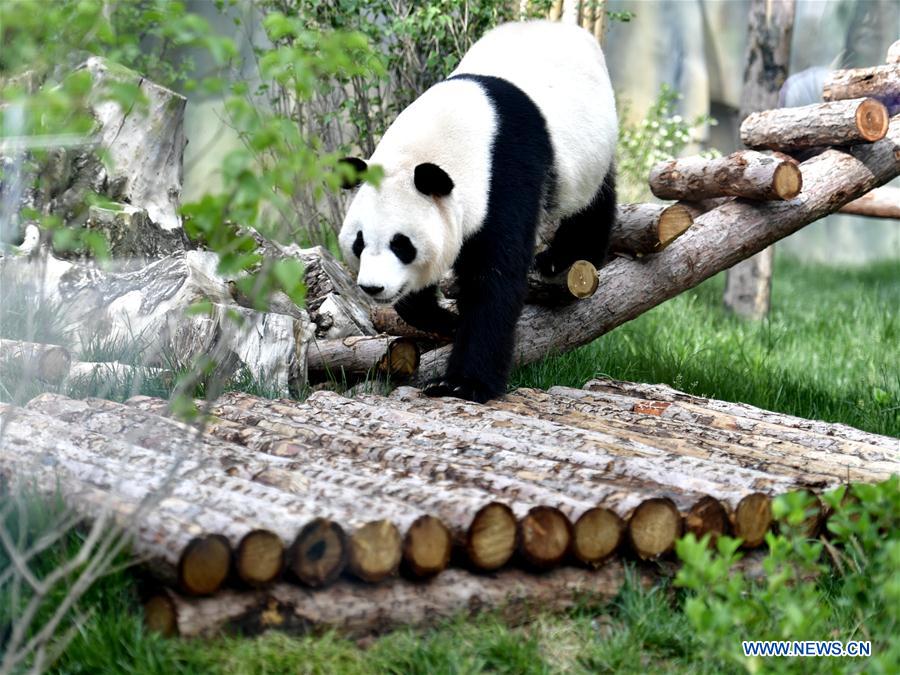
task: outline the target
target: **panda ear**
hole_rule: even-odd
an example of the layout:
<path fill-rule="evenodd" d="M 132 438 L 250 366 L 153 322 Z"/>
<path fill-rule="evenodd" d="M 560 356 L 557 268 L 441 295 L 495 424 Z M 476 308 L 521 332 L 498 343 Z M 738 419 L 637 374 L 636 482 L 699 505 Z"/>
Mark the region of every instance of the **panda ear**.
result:
<path fill-rule="evenodd" d="M 360 174 L 366 171 L 368 167 L 366 162 L 362 159 L 351 157 L 346 157 L 339 160 L 338 164 L 348 165 L 353 168 L 356 174 L 355 178 L 352 180 L 342 176 L 342 183 L 341 187 L 344 189 L 351 189 L 357 187 L 362 181 Z"/>
<path fill-rule="evenodd" d="M 454 187 L 454 183 L 448 174 L 442 169 L 436 165 L 431 163 L 423 163 L 416 166 L 414 173 L 414 180 L 416 188 L 422 193 L 429 196 L 442 197 L 450 194 Z"/>

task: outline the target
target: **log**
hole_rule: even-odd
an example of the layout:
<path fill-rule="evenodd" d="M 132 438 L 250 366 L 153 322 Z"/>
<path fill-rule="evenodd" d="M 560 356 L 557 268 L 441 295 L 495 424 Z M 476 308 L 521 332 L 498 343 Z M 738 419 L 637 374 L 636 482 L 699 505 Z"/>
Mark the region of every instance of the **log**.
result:
<path fill-rule="evenodd" d="M 190 595 L 211 595 L 219 589 L 228 577 L 231 567 L 232 550 L 227 538 L 216 533 L 192 539 L 184 548 L 179 558 L 177 570 L 179 585 L 182 591 Z"/>
<path fill-rule="evenodd" d="M 900 64 L 900 39 L 891 45 L 888 50 L 886 56 L 886 64 Z"/>
<path fill-rule="evenodd" d="M 676 540 L 682 535 L 683 527 L 682 518 L 676 505 L 669 498 L 653 498 L 642 502 L 629 517 L 627 525 L 627 537 L 632 550 L 641 560 L 650 560 L 659 558 L 671 552 L 674 548 Z"/>
<path fill-rule="evenodd" d="M 685 232 L 694 223 L 690 213 L 680 205 L 666 205 L 650 203 L 619 204 L 617 211 L 616 221 L 610 235 L 610 252 L 618 253 L 645 255 L 663 250 Z"/>
<path fill-rule="evenodd" d="M 407 323 L 399 316 L 394 308 L 377 305 L 371 309 L 371 318 L 373 326 L 378 333 L 383 333 L 393 336 L 406 337 L 421 341 L 442 344 L 452 341 L 452 336 L 446 335 L 441 335 L 420 330 Z"/>
<path fill-rule="evenodd" d="M 809 490 L 798 490 L 793 494 L 800 494 L 809 504 L 806 510 L 804 519 L 798 523 L 791 523 L 787 517 L 778 518 L 777 523 L 780 531 L 784 533 L 791 533 L 804 538 L 816 538 L 821 531 L 826 519 L 826 510 L 820 498 Z"/>
<path fill-rule="evenodd" d="M 234 570 L 240 581 L 251 587 L 263 587 L 270 584 L 280 577 L 284 566 L 285 546 L 280 536 L 270 530 L 264 529 L 257 529 L 249 532 L 242 537 L 235 550 L 234 559 Z"/>
<path fill-rule="evenodd" d="M 624 582 L 625 572 L 621 563 L 613 561 L 594 571 L 561 567 L 539 576 L 511 568 L 492 575 L 473 575 L 458 569 L 450 569 L 427 584 L 412 584 L 401 579 L 392 579 L 376 586 L 363 586 L 341 579 L 324 592 L 282 583 L 262 591 L 240 592 L 225 589 L 213 598 L 191 598 L 166 590 L 145 603 L 145 625 L 159 626 L 183 637 L 212 637 L 225 631 L 238 629 L 242 634 L 253 634 L 272 628 L 294 633 L 336 629 L 344 636 L 361 637 L 383 633 L 401 626 L 429 627 L 461 614 L 470 614 L 496 609 L 506 622 L 515 623 L 533 619 L 533 608 L 538 605 L 544 611 L 563 611 L 587 600 L 600 601 L 615 598 Z M 639 578 L 643 586 L 650 583 L 650 573 L 641 570 Z"/>
<path fill-rule="evenodd" d="M 344 266 L 322 247 L 302 249 L 295 245 L 287 246 L 278 245 L 280 252 L 284 255 L 297 258 L 304 263 L 304 280 L 307 288 L 306 307 L 311 319 L 316 325 L 316 339 L 335 339 L 357 335 L 374 335 L 376 331 L 372 324 L 371 313 L 375 306 L 370 297 L 361 290 Z"/>
<path fill-rule="evenodd" d="M 796 5 L 795 0 L 750 0 L 748 34 L 744 58 L 743 86 L 741 90 L 738 120 L 743 120 L 750 114 L 778 107 L 780 98 L 779 94 L 788 77 Z M 752 256 L 740 261 L 726 272 L 726 286 L 722 297 L 725 307 L 739 316 L 759 320 L 769 312 L 774 249 L 769 247 Z"/>
<path fill-rule="evenodd" d="M 411 376 L 418 368 L 420 356 L 418 344 L 412 338 L 385 336 L 355 336 L 337 339 L 318 340 L 312 343 L 307 354 L 307 364 L 312 378 L 322 377 L 339 378 L 342 373 L 365 373 L 373 370 L 379 374 L 403 380 Z"/>
<path fill-rule="evenodd" d="M 604 507 L 596 507 L 583 513 L 573 525 L 572 542 L 572 554 L 580 562 L 595 566 L 606 560 L 616 552 L 624 539 L 625 529 L 625 524 L 622 518 L 612 510 Z"/>
<path fill-rule="evenodd" d="M 900 107 L 900 65 L 893 64 L 872 67 L 841 70 L 835 70 L 828 73 L 823 84 L 823 101 L 834 101 L 869 97 L 883 103 L 893 115 Z"/>
<path fill-rule="evenodd" d="M 732 527 L 735 537 L 742 539 L 742 547 L 747 548 L 755 548 L 760 546 L 764 543 L 766 534 L 770 531 L 773 521 L 771 503 L 771 498 L 767 495 L 760 493 L 754 493 L 743 498 L 738 504 L 733 514 Z"/>
<path fill-rule="evenodd" d="M 452 545 L 452 536 L 449 530 L 440 519 L 427 515 L 416 520 L 410 527 L 404 539 L 403 546 L 404 572 L 418 578 L 431 578 L 446 569 L 449 564 Z"/>
<path fill-rule="evenodd" d="M 862 454 L 866 451 L 858 446 L 843 445 L 841 441 L 872 446 L 886 450 L 896 449 L 896 439 L 863 431 L 844 424 L 823 422 L 766 410 L 747 404 L 724 401 L 688 394 L 663 384 L 632 383 L 605 378 L 590 380 L 584 386 L 584 390 L 596 396 L 611 394 L 633 399 L 632 404 L 638 401 L 651 401 L 668 403 L 665 414 L 679 419 L 690 418 L 702 418 L 705 422 L 721 428 L 739 429 L 749 433 L 787 440 L 806 439 L 817 447 L 830 453 L 855 454 L 867 463 L 879 459 L 876 455 Z M 566 389 L 558 391 L 564 395 L 578 390 Z M 830 441 L 837 445 L 822 445 Z M 896 470 L 888 470 L 888 475 Z M 883 452 L 880 459 L 886 458 Z M 551 392 L 558 390 L 552 387 Z"/>
<path fill-rule="evenodd" d="M 568 270 L 552 277 L 546 277 L 535 271 L 528 272 L 528 289 L 527 302 L 534 304 L 550 306 L 558 305 L 590 297 L 595 293 L 598 287 L 597 271 L 594 265 L 588 261 L 578 260 L 570 266 Z"/>
<path fill-rule="evenodd" d="M 189 365 L 209 357 L 217 363 L 216 377 L 226 380 L 242 369 L 266 380 L 266 384 L 279 393 L 302 390 L 306 381 L 306 349 L 313 332 L 305 312 L 295 307 L 292 314 L 261 312 L 235 305 L 228 283 L 217 274 L 218 257 L 214 252 L 194 250 L 156 260 L 137 270 L 111 270 L 47 257 L 45 264 L 37 266 L 26 261 L 0 257 L 0 266 L 14 278 L 45 289 L 46 301 L 60 308 L 62 321 L 74 335 L 95 336 L 102 326 L 104 339 L 134 346 L 138 334 L 148 339 L 141 344 L 148 368 L 169 368 L 172 362 Z M 187 315 L 187 309 L 197 303 L 207 303 L 208 312 Z"/>
<path fill-rule="evenodd" d="M 727 501 L 760 489 L 778 493 L 810 480 L 839 482 L 848 475 L 844 460 L 862 466 L 875 458 L 863 449 L 853 449 L 846 457 L 829 455 L 835 445 L 823 446 L 823 452 L 816 454 L 815 438 L 808 448 L 796 442 L 756 440 L 732 432 L 660 418 L 650 419 L 607 406 L 573 400 L 581 390 L 560 391 L 555 387 L 552 395 L 538 390 L 517 390 L 487 407 L 454 401 L 438 403 L 403 388 L 374 408 L 375 400 L 364 396 L 360 402 L 373 404 L 374 411 L 353 408 L 356 416 L 396 418 L 398 409 L 420 414 L 420 421 L 401 419 L 422 434 L 428 434 L 428 424 L 440 424 L 444 434 L 458 437 L 463 442 L 477 432 L 477 442 L 531 456 L 532 473 L 543 472 L 554 476 L 564 469 L 553 462 L 600 470 L 621 490 L 633 492 L 634 501 L 629 501 L 626 510 L 633 508 L 643 499 L 667 490 L 685 511 L 695 502 L 683 496 L 688 493 L 698 499 L 707 492 Z M 875 480 L 898 465 L 884 462 L 875 471 L 863 473 L 856 478 Z M 810 465 L 825 461 L 833 465 L 820 475 Z M 503 430 L 516 427 L 515 439 L 505 438 Z M 659 481 L 660 462 L 666 466 L 666 481 Z M 582 475 L 587 479 L 601 480 L 603 476 Z M 787 446 L 790 457 L 783 458 Z"/>
<path fill-rule="evenodd" d="M 725 157 L 710 159 L 699 157 L 690 157 L 670 160 L 656 164 L 651 171 L 649 179 L 650 188 L 656 197 L 664 199 L 700 201 L 712 198 L 731 196 L 755 200 L 789 200 L 799 194 L 802 187 L 802 176 L 797 165 L 750 150 L 739 151 Z"/>
<path fill-rule="evenodd" d="M 16 340 L 0 339 L 0 361 L 7 367 L 14 363 L 21 369 L 25 378 L 33 377 L 51 384 L 58 384 L 68 375 L 71 362 L 71 356 L 66 348 L 58 345 L 28 342 Z"/>
<path fill-rule="evenodd" d="M 386 578 L 398 570 L 402 556 L 402 539 L 399 529 L 389 519 L 379 519 L 365 524 L 358 528 L 350 538 L 348 562 L 347 569 L 361 580 L 374 583 Z"/>
<path fill-rule="evenodd" d="M 729 533 L 729 515 L 726 509 L 719 500 L 707 495 L 692 506 L 684 518 L 685 533 L 692 533 L 699 541 L 705 536 L 710 534 L 709 545 L 714 548 L 719 536 Z"/>
<path fill-rule="evenodd" d="M 787 427 L 764 424 L 749 425 L 728 415 L 667 402 L 638 400 L 609 393 L 554 387 L 546 393 L 535 390 L 519 390 L 493 406 L 516 410 L 531 410 L 534 415 L 563 424 L 621 435 L 679 454 L 762 470 L 770 475 L 789 477 L 799 484 L 818 487 L 835 486 L 849 479 L 874 482 L 885 479 L 900 466 L 887 458 L 882 446 L 847 440 Z M 772 490 L 756 482 L 760 489 Z"/>
<path fill-rule="evenodd" d="M 558 566 L 569 552 L 572 539 L 572 524 L 562 511 L 554 507 L 546 506 L 535 506 L 519 521 L 519 552 L 529 565 L 538 569 L 547 569 Z"/>
<path fill-rule="evenodd" d="M 731 201 L 699 217 L 693 226 L 672 246 L 639 262 L 616 259 L 599 270 L 599 284 L 603 291 L 588 299 L 549 311 L 545 308 L 526 306 L 518 322 L 515 361 L 520 365 L 543 359 L 550 353 L 560 353 L 590 342 L 605 333 L 764 248 L 900 175 L 900 117 L 894 117 L 885 139 L 847 151 L 829 149 L 800 164 L 805 189 L 799 203 Z M 442 347 L 423 354 L 419 371 L 411 383 L 420 385 L 445 371 L 451 349 Z"/>
<path fill-rule="evenodd" d="M 306 458 L 302 465 L 309 479 L 329 477 L 344 487 L 350 500 L 358 499 L 358 509 L 381 513 L 397 500 L 415 506 L 402 520 L 395 515 L 394 522 L 411 526 L 415 519 L 430 512 L 441 519 L 451 532 L 454 540 L 468 553 L 471 564 L 479 569 L 496 569 L 507 562 L 515 550 L 516 518 L 505 505 L 495 504 L 496 495 L 485 490 L 459 485 L 444 479 L 445 467 L 438 465 L 429 466 L 431 481 L 422 480 L 421 457 L 394 445 L 387 450 L 373 439 L 340 432 L 326 423 L 287 420 L 277 412 L 285 407 L 268 402 L 269 426 L 276 428 L 278 433 L 257 426 L 264 418 L 238 406 L 226 404 L 230 400 L 246 406 L 249 401 L 263 400 L 232 392 L 210 411 L 219 418 L 207 422 L 206 431 L 220 438 L 240 442 L 255 451 L 270 455 Z M 129 399 L 129 405 L 160 414 L 169 414 L 165 401 L 143 397 Z M 530 505 L 512 501 L 519 514 L 526 513 Z M 301 409 L 303 420 L 318 416 L 308 409 Z M 434 544 L 430 538 L 416 549 L 427 549 Z M 384 497 L 385 503 L 378 507 L 374 497 Z M 426 565 L 414 560 L 409 562 L 413 567 Z M 361 491 L 373 497 L 353 497 Z M 332 470 L 322 469 L 322 463 L 332 466 Z"/>
<path fill-rule="evenodd" d="M 838 212 L 849 214 L 878 218 L 900 219 L 900 187 L 883 186 L 873 190 L 867 194 L 843 206 Z"/>
<path fill-rule="evenodd" d="M 887 110 L 883 103 L 872 98 L 856 98 L 848 100 L 839 100 L 799 107 L 768 110 L 752 114 L 745 118 L 740 127 L 741 141 L 750 148 L 786 151 L 823 146 L 840 146 L 879 141 L 885 137 L 890 120 Z"/>
<path fill-rule="evenodd" d="M 302 528 L 287 552 L 286 569 L 295 579 L 308 586 L 315 588 L 326 586 L 335 581 L 346 566 L 349 553 L 349 545 L 343 529 L 339 524 L 325 518 L 316 518 Z"/>
<path fill-rule="evenodd" d="M 216 458 L 221 468 L 198 466 L 192 480 L 175 485 L 176 495 L 186 494 L 210 511 L 210 530 L 227 535 L 235 542 L 251 529 L 270 528 L 277 532 L 284 542 L 291 542 L 298 531 L 315 519 L 324 517 L 338 522 L 349 530 L 348 563 L 368 581 L 394 573 L 396 566 L 384 564 L 401 554 L 401 542 L 388 527 L 365 526 L 388 519 L 405 530 L 426 513 L 404 503 L 363 493 L 352 487 L 361 483 L 356 474 L 348 475 L 330 467 L 311 462 L 299 463 L 277 457 L 262 457 L 245 448 L 226 444 L 225 453 L 205 452 L 200 456 Z M 115 463 L 121 457 L 140 457 L 143 463 L 173 461 L 172 449 L 180 447 L 150 435 L 152 431 L 163 428 L 167 420 L 141 420 L 150 416 L 111 402 L 102 402 L 101 414 L 81 402 L 44 395 L 34 405 L 70 420 L 93 418 L 98 422 L 122 414 L 115 428 L 134 430 L 132 441 L 163 451 L 153 456 L 138 446 L 116 445 L 89 431 L 75 437 L 103 455 L 105 462 Z M 396 475 L 382 470 L 370 474 L 369 482 L 385 476 L 390 480 Z M 344 552 L 339 550 L 324 557 L 339 559 L 344 558 Z M 233 517 L 224 523 L 215 513 L 230 513 Z M 366 551 L 353 558 L 354 547 Z M 368 563 L 367 554 L 375 557 L 375 562 Z M 238 477 L 240 473 L 250 474 L 250 479 Z M 240 500 L 235 499 L 235 492 L 241 492 Z M 132 427 L 128 420 L 139 420 Z M 414 485 L 421 490 L 421 480 Z M 305 579 L 292 568 L 298 578 Z"/>

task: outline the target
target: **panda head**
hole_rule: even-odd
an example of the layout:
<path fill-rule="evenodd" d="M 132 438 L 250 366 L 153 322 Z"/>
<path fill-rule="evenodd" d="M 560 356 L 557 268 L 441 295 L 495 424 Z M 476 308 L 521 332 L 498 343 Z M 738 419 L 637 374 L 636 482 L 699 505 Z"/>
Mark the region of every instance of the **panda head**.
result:
<path fill-rule="evenodd" d="M 453 181 L 443 169 L 432 163 L 421 163 L 406 168 L 386 169 L 378 187 L 368 183 L 345 186 L 352 187 L 359 186 L 345 217 L 339 237 L 344 258 L 357 274 L 357 284 L 378 303 L 394 303 L 405 295 L 437 283 L 453 264 L 461 244 L 461 238 L 452 234 L 457 230 L 452 205 Z M 368 167 L 362 159 L 347 159 L 359 174 Z"/>

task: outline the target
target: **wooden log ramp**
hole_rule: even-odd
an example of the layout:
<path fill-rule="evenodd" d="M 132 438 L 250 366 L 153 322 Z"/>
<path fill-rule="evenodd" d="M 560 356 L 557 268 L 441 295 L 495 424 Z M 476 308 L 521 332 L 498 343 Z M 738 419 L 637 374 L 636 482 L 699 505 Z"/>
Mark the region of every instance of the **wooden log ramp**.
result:
<path fill-rule="evenodd" d="M 202 635 L 226 626 L 296 630 L 335 627 L 354 635 L 405 623 L 422 623 L 479 605 L 517 610 L 530 599 L 550 608 L 569 606 L 575 590 L 604 597 L 619 590 L 623 560 L 634 560 L 647 583 L 669 568 L 675 542 L 686 531 L 699 537 L 740 536 L 748 552 L 762 545 L 774 526 L 771 503 L 775 495 L 798 491 L 814 494 L 847 481 L 873 482 L 900 471 L 896 440 L 735 404 L 692 397 L 665 387 L 595 380 L 582 389 L 519 390 L 487 405 L 425 397 L 418 390 L 403 386 L 388 396 L 364 395 L 351 399 L 320 391 L 301 402 L 229 393 L 207 406 L 200 428 L 171 419 L 165 400 L 136 396 L 126 404 L 42 394 L 23 408 L 1 406 L 0 479 L 25 478 L 47 492 L 61 491 L 88 518 L 110 511 L 132 536 L 134 550 L 155 581 L 145 607 L 147 625 L 168 634 Z M 816 537 L 826 518 L 820 504 L 796 530 Z"/>

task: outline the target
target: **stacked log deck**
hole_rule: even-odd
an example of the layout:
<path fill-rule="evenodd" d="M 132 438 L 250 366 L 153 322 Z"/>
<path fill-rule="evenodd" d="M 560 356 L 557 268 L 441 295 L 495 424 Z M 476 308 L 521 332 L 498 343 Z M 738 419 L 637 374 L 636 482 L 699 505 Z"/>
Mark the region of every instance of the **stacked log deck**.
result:
<path fill-rule="evenodd" d="M 152 580 L 145 608 L 148 625 L 167 633 L 207 634 L 226 627 L 298 630 L 332 626 L 351 634 L 375 633 L 400 624 L 424 624 L 472 608 L 500 608 L 513 619 L 531 601 L 548 608 L 566 608 L 585 596 L 610 597 L 620 589 L 625 562 L 635 562 L 646 584 L 671 568 L 673 544 L 682 533 L 741 536 L 751 561 L 773 525 L 771 498 L 798 489 L 812 494 L 848 482 L 876 482 L 900 471 L 896 440 L 835 424 L 805 420 L 733 403 L 696 398 L 665 387 L 607 381 L 590 381 L 584 389 L 518 390 L 486 405 L 425 397 L 415 388 L 401 387 L 388 396 L 362 395 L 352 399 L 320 391 L 305 401 L 269 400 L 231 392 L 206 407 L 202 430 L 171 419 L 165 401 L 140 396 L 124 404 L 43 394 L 23 408 L 4 407 L 0 451 L 0 474 L 4 480 L 23 479 L 51 494 L 58 489 L 88 518 L 109 511 L 133 535 L 134 549 Z M 824 523 L 821 508 L 810 515 L 806 533 L 814 537 Z"/>

